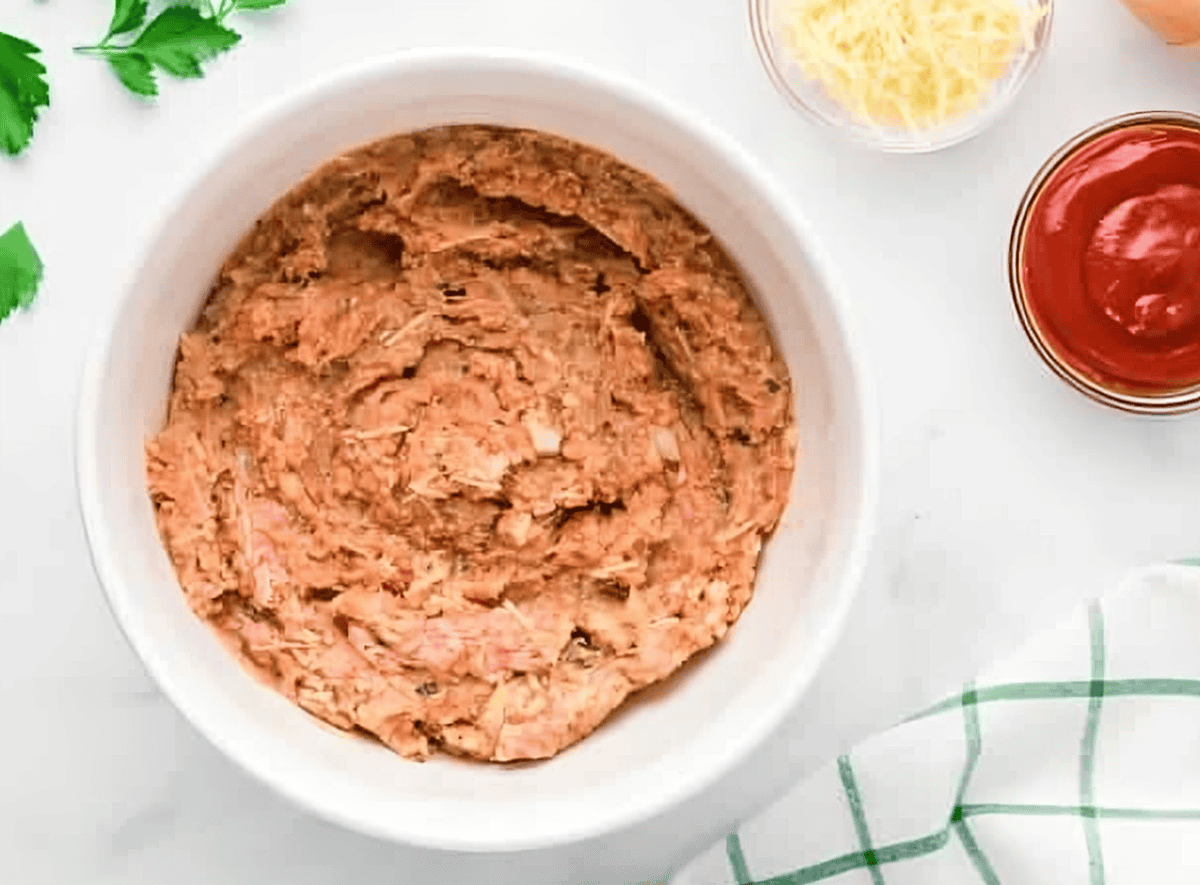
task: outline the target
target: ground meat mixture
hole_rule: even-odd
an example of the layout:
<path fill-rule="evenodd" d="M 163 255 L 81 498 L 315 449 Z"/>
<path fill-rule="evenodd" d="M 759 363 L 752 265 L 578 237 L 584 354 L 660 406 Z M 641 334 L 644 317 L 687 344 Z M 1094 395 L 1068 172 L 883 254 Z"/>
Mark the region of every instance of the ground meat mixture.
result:
<path fill-rule="evenodd" d="M 190 605 L 258 676 L 328 724 L 373 735 L 403 756 L 422 759 L 436 750 L 496 761 L 549 757 L 593 731 L 631 692 L 663 678 L 722 637 L 750 599 L 761 545 L 781 517 L 793 471 L 795 441 L 788 372 L 734 267 L 713 238 L 657 182 L 595 150 L 542 133 L 459 125 L 390 138 L 330 161 L 274 205 L 226 262 L 199 322 L 181 341 L 166 427 L 148 446 L 148 479 L 160 529 Z"/>

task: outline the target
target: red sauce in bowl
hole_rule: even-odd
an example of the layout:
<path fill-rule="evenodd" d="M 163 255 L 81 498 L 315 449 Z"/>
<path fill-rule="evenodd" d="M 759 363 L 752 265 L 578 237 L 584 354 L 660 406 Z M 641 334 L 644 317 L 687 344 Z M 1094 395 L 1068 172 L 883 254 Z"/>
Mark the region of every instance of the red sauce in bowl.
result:
<path fill-rule="evenodd" d="M 1024 306 L 1052 354 L 1077 373 L 1102 387 L 1133 393 L 1156 394 L 1200 385 L 1200 127 L 1177 123 L 1142 123 L 1103 131 L 1066 154 L 1046 176 L 1027 211 L 1020 240 L 1019 273 Z"/>

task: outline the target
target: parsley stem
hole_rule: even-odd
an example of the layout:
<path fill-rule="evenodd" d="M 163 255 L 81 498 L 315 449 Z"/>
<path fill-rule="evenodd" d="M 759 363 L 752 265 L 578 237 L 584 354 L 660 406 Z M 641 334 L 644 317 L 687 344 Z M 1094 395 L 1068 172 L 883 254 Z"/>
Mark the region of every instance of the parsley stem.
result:
<path fill-rule="evenodd" d="M 219 24 L 223 25 L 226 18 L 233 12 L 236 7 L 236 0 L 221 0 L 214 6 L 212 0 L 203 0 L 204 6 L 208 13 L 208 16 Z"/>

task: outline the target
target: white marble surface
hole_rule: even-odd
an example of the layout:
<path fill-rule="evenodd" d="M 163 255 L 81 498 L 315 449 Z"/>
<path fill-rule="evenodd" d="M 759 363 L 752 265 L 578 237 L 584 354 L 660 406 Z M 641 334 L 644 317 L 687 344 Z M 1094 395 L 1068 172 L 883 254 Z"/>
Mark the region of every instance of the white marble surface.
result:
<path fill-rule="evenodd" d="M 957 683 L 979 665 L 1135 564 L 1200 553 L 1200 418 L 1161 422 L 1132 419 L 1095 407 L 1043 371 L 1013 319 L 1004 272 L 1005 244 L 1015 206 L 1035 168 L 1069 135 L 1109 115 L 1157 107 L 1200 110 L 1200 60 L 1163 49 L 1113 0 L 1060 0 L 1050 52 L 1024 95 L 999 125 L 971 143 L 938 155 L 912 158 L 867 155 L 828 141 L 795 117 L 772 92 L 753 55 L 742 0 L 433 0 L 296 0 L 282 13 L 243 22 L 247 40 L 199 82 L 168 82 L 157 108 L 129 101 L 102 66 L 68 51 L 101 35 L 111 7 L 95 0 L 10 1 L 0 13 L 0 29 L 32 39 L 44 48 L 55 94 L 26 159 L 0 163 L 0 226 L 24 218 L 46 261 L 49 275 L 37 308 L 0 327 L 0 625 L 0 885 L 279 883 L 346 881 L 619 885 L 658 874 L 718 837 L 715 815 L 749 812 L 837 751 Z M 94 320 L 158 213 L 229 129 L 277 94 L 370 55 L 447 44 L 547 49 L 633 75 L 729 130 L 769 165 L 785 192 L 811 216 L 840 269 L 881 383 L 885 459 L 882 517 L 876 550 L 848 633 L 805 703 L 760 754 L 692 804 L 637 830 L 566 850 L 491 858 L 435 854 L 381 844 L 316 821 L 245 777 L 189 728 L 149 682 L 111 621 L 89 564 L 75 504 L 71 430 L 78 371 Z"/>

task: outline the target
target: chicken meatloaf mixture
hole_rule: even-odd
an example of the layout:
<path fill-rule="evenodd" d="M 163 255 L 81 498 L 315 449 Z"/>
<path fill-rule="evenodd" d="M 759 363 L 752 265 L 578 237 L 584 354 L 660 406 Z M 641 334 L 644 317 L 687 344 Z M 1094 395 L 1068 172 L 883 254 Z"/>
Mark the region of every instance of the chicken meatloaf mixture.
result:
<path fill-rule="evenodd" d="M 258 677 L 328 724 L 373 735 L 402 756 L 419 759 L 437 751 L 496 761 L 547 758 L 592 732 L 632 692 L 663 678 L 722 637 L 750 600 L 760 549 L 784 510 L 794 466 L 795 437 L 788 372 L 735 267 L 712 236 L 658 182 L 603 153 L 541 132 L 457 125 L 393 137 L 350 152 L 324 165 L 272 207 L 227 260 L 197 325 L 182 337 L 165 429 L 148 444 L 148 481 L 160 531 L 190 605 Z"/>

